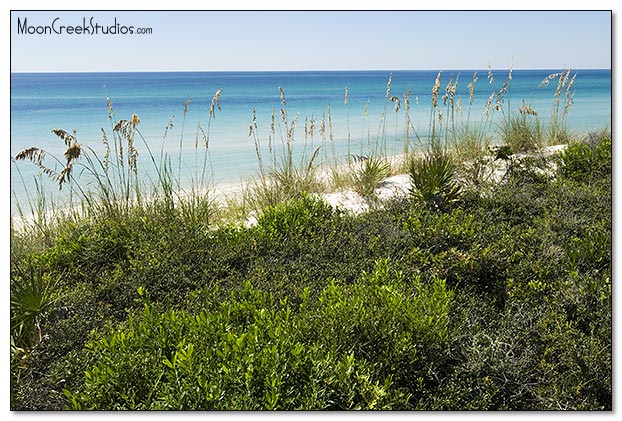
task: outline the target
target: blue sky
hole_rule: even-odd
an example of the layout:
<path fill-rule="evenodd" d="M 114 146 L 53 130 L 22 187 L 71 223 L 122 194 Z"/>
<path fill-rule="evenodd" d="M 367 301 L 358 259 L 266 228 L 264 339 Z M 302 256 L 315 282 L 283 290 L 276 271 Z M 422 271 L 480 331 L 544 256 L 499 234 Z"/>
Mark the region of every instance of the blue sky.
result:
<path fill-rule="evenodd" d="M 611 13 L 591 11 L 465 11 L 461 12 L 439 11 L 341 11 L 271 12 L 267 11 L 193 12 L 184 11 L 172 12 L 42 12 L 29 11 L 11 13 L 11 71 L 175 71 L 260 70 L 470 69 L 488 67 L 507 68 L 513 63 L 514 68 L 611 68 Z M 50 26 L 55 18 L 60 18 L 55 26 L 81 26 L 84 17 L 107 27 L 117 21 L 120 25 L 153 29 L 150 35 L 26 35 L 17 33 L 17 20 L 27 18 L 29 26 Z"/>

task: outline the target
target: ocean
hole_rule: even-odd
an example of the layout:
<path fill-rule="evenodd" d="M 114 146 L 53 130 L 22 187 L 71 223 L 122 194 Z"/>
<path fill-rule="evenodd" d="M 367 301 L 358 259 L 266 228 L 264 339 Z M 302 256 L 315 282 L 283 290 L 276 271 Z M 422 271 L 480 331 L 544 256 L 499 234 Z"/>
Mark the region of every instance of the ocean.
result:
<path fill-rule="evenodd" d="M 346 159 L 347 154 L 368 155 L 381 143 L 388 154 L 398 154 L 404 151 L 406 94 L 409 90 L 409 144 L 425 143 L 431 122 L 431 97 L 437 71 L 315 71 L 293 72 L 181 72 L 119 73 L 11 73 L 11 158 L 24 149 L 34 146 L 46 150 L 45 164 L 59 170 L 64 157 L 65 145 L 51 130 L 61 129 L 74 134 L 81 145 L 90 147 L 102 160 L 104 155 L 103 132 L 112 142 L 114 121 L 130 119 L 134 113 L 140 118 L 139 130 L 144 140 L 137 138 L 138 167 L 144 181 L 155 176 L 152 158 L 158 163 L 161 155 L 169 156 L 183 188 L 187 188 L 201 171 L 204 153 L 204 136 L 209 133 L 208 149 L 212 183 L 216 185 L 239 184 L 258 174 L 259 169 L 254 140 L 259 141 L 264 159 L 268 160 L 269 148 L 283 147 L 290 129 L 295 154 L 308 156 L 321 146 L 317 162 Z M 457 82 L 453 105 L 457 124 L 466 119 L 476 127 L 485 119 L 483 112 L 487 100 L 493 92 L 498 92 L 508 76 L 508 70 L 494 70 L 492 84 L 487 70 L 443 70 L 438 105 L 443 111 L 443 124 L 447 127 L 451 115 L 449 101 L 444 105 L 441 98 L 448 84 Z M 578 135 L 611 126 L 611 70 L 578 70 L 573 84 L 574 98 L 567 116 L 567 127 Z M 502 103 L 502 112 L 494 112 L 488 122 L 493 133 L 503 117 L 516 112 L 524 103 L 536 110 L 542 123 L 549 124 L 557 80 L 539 89 L 540 83 L 550 74 L 561 70 L 546 69 L 542 70 L 514 70 Z M 18 205 L 27 208 L 28 197 L 35 196 L 35 176 L 52 199 L 59 203 L 67 199 L 67 187 L 61 190 L 31 162 L 11 160 L 11 211 L 13 216 Z M 75 165 L 74 176 L 83 189 L 89 188 L 88 177 L 81 173 L 81 165 Z M 469 85 L 475 73 L 473 104 L 469 106 Z M 210 118 L 213 97 L 221 88 L 220 103 L 214 103 L 214 115 Z M 249 137 L 249 127 L 255 115 L 256 132 Z M 286 125 L 281 114 L 282 108 L 286 113 Z M 109 102 L 114 114 L 111 120 Z"/>

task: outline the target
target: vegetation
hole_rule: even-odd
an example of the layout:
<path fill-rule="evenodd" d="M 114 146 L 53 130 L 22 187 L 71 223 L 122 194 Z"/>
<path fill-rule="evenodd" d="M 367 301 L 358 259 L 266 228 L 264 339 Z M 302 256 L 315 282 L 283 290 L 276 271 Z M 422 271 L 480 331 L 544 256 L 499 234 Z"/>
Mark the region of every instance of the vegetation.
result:
<path fill-rule="evenodd" d="M 424 157 L 412 159 L 409 174 L 412 181 L 412 195 L 415 199 L 428 205 L 436 209 L 442 209 L 458 201 L 461 195 L 461 188 L 456 179 L 456 175 L 457 167 L 453 160 L 447 152 L 438 150 L 432 150 L 423 156 Z"/>
<path fill-rule="evenodd" d="M 377 199 L 376 194 L 376 190 L 384 179 L 386 179 L 391 173 L 391 165 L 385 159 L 373 156 L 368 157 L 362 157 L 362 162 L 360 167 L 354 170 L 353 179 L 353 188 L 359 195 L 370 202 L 375 202 Z"/>
<path fill-rule="evenodd" d="M 605 131 L 574 140 L 559 154 L 516 156 L 512 152 L 533 150 L 505 137 L 495 156 L 508 164 L 504 177 L 496 183 L 480 176 L 479 183 L 464 183 L 459 176 L 467 169 L 458 156 L 489 163 L 486 113 L 479 125 L 462 126 L 454 96 L 457 79 L 449 81 L 443 119 L 439 119 L 440 72 L 433 90 L 430 126 L 434 146 L 415 156 L 408 143 L 409 125 L 404 132 L 413 194 L 380 203 L 369 212 L 356 215 L 331 207 L 314 193 L 325 188 L 316 177 L 315 159 L 323 149 L 294 160 L 293 128 L 296 118 L 289 120 L 282 89 L 282 149 L 269 149 L 267 159 L 251 122 L 260 172 L 253 189 L 244 194 L 239 208 L 258 211 L 256 224 L 246 226 L 235 220 L 224 220 L 202 177 L 208 164 L 206 140 L 202 173 L 187 196 L 180 193 L 170 159 L 151 155 L 157 180 L 150 185 L 140 179 L 130 149 L 140 137 L 138 116 L 113 125 L 113 161 L 81 146 L 74 135 L 58 131 L 68 148 L 62 174 L 49 174 L 82 195 L 83 204 L 78 211 L 35 218 L 31 225 L 11 228 L 11 408 L 15 410 L 230 409 L 517 410 L 612 410 L 612 193 L 611 134 Z M 376 201 L 374 190 L 390 170 L 388 158 L 380 154 L 346 167 L 353 172 L 351 186 L 369 200 Z M 80 164 L 98 182 L 95 194 L 82 190 L 71 169 Z M 20 155 L 45 169 L 42 150 L 33 149 Z M 556 140 L 564 133 L 563 111 L 557 110 Z M 558 90 L 570 93 L 572 78 Z M 495 93 L 500 111 L 504 92 Z M 221 91 L 212 100 L 212 116 Z M 492 95 L 486 111 L 495 107 Z M 459 155 L 451 146 L 462 145 Z"/>

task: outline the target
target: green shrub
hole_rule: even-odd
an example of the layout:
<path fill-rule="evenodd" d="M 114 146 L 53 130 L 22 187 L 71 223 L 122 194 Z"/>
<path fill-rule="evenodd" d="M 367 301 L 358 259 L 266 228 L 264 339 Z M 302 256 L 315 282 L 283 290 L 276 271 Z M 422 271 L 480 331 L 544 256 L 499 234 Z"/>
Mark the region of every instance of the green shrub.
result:
<path fill-rule="evenodd" d="M 612 150 L 611 137 L 603 135 L 600 143 L 596 142 L 592 140 L 589 144 L 578 142 L 574 142 L 568 145 L 559 155 L 562 164 L 561 173 L 566 177 L 577 180 L 581 180 L 592 173 L 611 174 L 612 162 Z"/>
<path fill-rule="evenodd" d="M 442 210 L 447 208 L 460 200 L 461 192 L 461 188 L 455 180 L 457 167 L 450 156 L 444 152 L 434 150 L 427 153 L 424 157 L 412 160 L 409 169 L 409 174 L 411 179 L 412 187 L 411 193 L 415 200 L 419 201 L 432 208 Z"/>
<path fill-rule="evenodd" d="M 572 142 L 560 155 L 563 165 L 562 173 L 571 178 L 577 178 L 582 176 L 585 174 L 590 172 L 592 163 L 592 149 L 587 145 L 577 142 Z"/>
<path fill-rule="evenodd" d="M 376 376 L 393 378 L 395 387 L 402 388 L 412 394 L 415 401 L 420 397 L 425 384 L 430 388 L 446 363 L 445 348 L 447 342 L 449 315 L 453 294 L 445 285 L 444 281 L 436 279 L 430 284 L 423 284 L 419 278 L 406 279 L 401 272 L 392 272 L 387 261 L 378 261 L 372 273 L 363 273 L 361 280 L 352 285 L 340 285 L 333 280 L 319 298 L 316 311 L 311 311 L 306 322 L 301 324 L 305 336 L 338 354 L 351 353 L 356 357 L 376 364 Z"/>
<path fill-rule="evenodd" d="M 389 176 L 391 171 L 390 164 L 383 159 L 375 156 L 365 157 L 360 168 L 356 169 L 353 176 L 354 190 L 369 202 L 373 203 L 376 199 L 375 191 L 383 180 Z"/>
<path fill-rule="evenodd" d="M 589 273 L 601 271 L 611 267 L 611 231 L 601 229 L 588 229 L 586 233 L 581 237 L 573 237 L 569 239 L 565 245 L 566 254 L 571 268 L 585 273 Z"/>
<path fill-rule="evenodd" d="M 303 194 L 298 198 L 288 202 L 266 209 L 258 219 L 258 225 L 257 229 L 260 236 L 275 241 L 281 240 L 291 237 L 297 238 L 302 237 L 311 237 L 316 233 L 316 229 L 329 220 L 335 215 L 335 210 L 319 198 L 315 198 L 307 194 Z"/>
<path fill-rule="evenodd" d="M 244 409 L 388 409 L 405 401 L 405 396 L 391 389 L 390 377 L 381 382 L 374 380 L 374 366 L 350 353 L 334 353 L 321 344 L 309 343 L 299 334 L 300 324 L 285 301 L 277 305 L 268 294 L 257 291 L 247 285 L 239 295 L 219 304 L 212 299 L 205 304 L 206 309 L 195 316 L 182 312 L 157 312 L 146 298 L 142 319 L 131 318 L 126 326 L 87 346 L 95 364 L 86 372 L 83 389 L 65 392 L 74 409 L 217 409 L 221 410 Z"/>
<path fill-rule="evenodd" d="M 43 323 L 54 302 L 58 280 L 46 274 L 39 268 L 28 262 L 26 268 L 15 265 L 17 275 L 11 278 L 10 322 L 11 328 L 11 338 L 17 347 L 31 348 L 43 339 Z"/>
<path fill-rule="evenodd" d="M 505 176 L 506 181 L 510 181 L 511 183 L 524 185 L 529 184 L 533 185 L 538 188 L 553 180 L 555 175 L 551 165 L 551 160 L 543 156 L 529 156 L 510 160 Z"/>
<path fill-rule="evenodd" d="M 457 208 L 446 213 L 441 213 L 431 212 L 427 210 L 412 210 L 403 224 L 404 227 L 412 237 L 416 246 L 427 249 L 434 253 L 437 253 L 455 247 L 462 249 L 468 248 L 472 242 L 477 229 L 481 229 L 480 224 L 473 215 L 460 208 Z"/>

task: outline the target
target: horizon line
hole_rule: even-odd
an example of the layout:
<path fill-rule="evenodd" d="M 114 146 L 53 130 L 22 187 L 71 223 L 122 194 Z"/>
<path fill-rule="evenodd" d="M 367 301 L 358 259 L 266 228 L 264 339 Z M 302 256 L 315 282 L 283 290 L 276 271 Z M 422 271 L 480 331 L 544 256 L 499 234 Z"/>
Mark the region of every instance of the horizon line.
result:
<path fill-rule="evenodd" d="M 235 73 L 248 73 L 301 72 L 398 72 L 425 71 L 487 71 L 490 69 L 485 68 L 429 68 L 407 69 L 298 69 L 246 70 L 27 70 L 11 71 L 10 74 L 39 74 L 62 73 Z M 583 70 L 607 70 L 612 71 L 611 67 L 582 67 L 578 68 L 568 67 L 521 67 L 519 68 L 512 68 L 513 71 L 520 70 L 558 70 L 562 69 Z M 493 68 L 492 71 L 509 71 L 511 68 Z"/>

